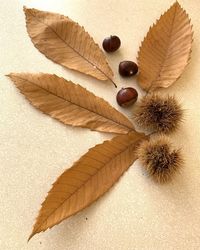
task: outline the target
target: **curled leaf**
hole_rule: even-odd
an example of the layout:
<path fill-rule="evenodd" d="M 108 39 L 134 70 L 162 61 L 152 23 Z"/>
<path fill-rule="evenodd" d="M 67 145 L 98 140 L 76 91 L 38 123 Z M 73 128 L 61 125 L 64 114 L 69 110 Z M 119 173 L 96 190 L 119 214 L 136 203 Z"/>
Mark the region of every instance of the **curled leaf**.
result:
<path fill-rule="evenodd" d="M 77 23 L 76 23 L 69 18 L 59 14 L 43 11 L 35 9 L 28 9 L 24 7 L 24 11 L 26 16 L 26 24 L 28 33 L 33 43 L 38 50 L 43 53 L 46 57 L 59 64 L 65 67 L 87 74 L 96 78 L 100 80 L 106 80 L 108 79 L 112 81 L 113 73 L 107 62 L 104 54 L 97 44 L 96 44 L 91 36 Z"/>
<path fill-rule="evenodd" d="M 161 87 L 166 88 L 173 84 L 181 75 L 185 67 L 188 63 L 190 56 L 193 37 L 192 27 L 190 23 L 190 19 L 186 13 L 181 7 L 178 2 L 175 2 L 168 11 L 164 13 L 156 23 L 149 30 L 141 45 L 138 55 L 139 74 L 138 79 L 141 86 L 144 90 L 148 91 L 157 88 Z"/>
<path fill-rule="evenodd" d="M 43 203 L 32 232 L 29 239 L 33 237 L 35 234 L 50 228 L 83 209 L 95 201 L 113 186 L 113 185 L 119 178 L 130 166 L 136 159 L 135 149 L 139 141 L 145 138 L 145 134 L 140 134 L 136 132 L 132 132 L 126 135 L 120 135 L 115 137 L 109 141 L 107 141 L 92 148 L 84 155 L 69 169 L 62 174 L 53 185 L 52 189 L 49 191 L 48 195 Z"/>
<path fill-rule="evenodd" d="M 129 132 L 133 129 L 133 124 L 121 113 L 112 107 L 109 103 L 93 94 L 82 87 L 55 75 L 39 73 L 40 74 L 22 73 L 11 73 L 9 76 L 20 91 L 30 102 L 34 106 L 45 113 L 67 125 L 69 125 L 87 128 L 98 131 L 112 133 L 125 134 Z"/>

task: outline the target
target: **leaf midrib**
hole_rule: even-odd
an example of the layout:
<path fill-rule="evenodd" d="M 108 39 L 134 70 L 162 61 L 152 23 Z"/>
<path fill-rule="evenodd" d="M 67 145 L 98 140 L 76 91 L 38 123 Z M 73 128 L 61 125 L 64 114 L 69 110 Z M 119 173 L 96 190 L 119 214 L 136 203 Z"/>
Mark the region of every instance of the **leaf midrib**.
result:
<path fill-rule="evenodd" d="M 25 10 L 28 11 L 30 15 L 31 15 L 36 19 L 37 19 L 38 22 L 41 23 L 52 30 L 58 37 L 61 41 L 69 47 L 82 58 L 86 61 L 87 61 L 91 66 L 92 64 L 93 70 L 95 66 L 95 69 L 99 70 L 106 78 L 112 81 L 112 79 L 104 72 L 95 64 L 90 61 L 85 57 L 82 55 L 76 50 L 68 43 L 50 26 L 44 22 L 41 21 L 37 16 L 33 15 L 31 11 L 28 9 Z"/>
<path fill-rule="evenodd" d="M 150 89 L 155 85 L 153 84 L 157 81 L 162 70 L 165 62 L 168 56 L 169 50 L 170 45 L 172 37 L 172 33 L 174 26 L 175 19 L 177 10 L 177 6 L 176 4 L 174 14 L 172 22 L 172 25 L 170 30 L 168 44 L 164 59 L 163 58 L 162 64 L 155 78 L 151 83 L 149 89 Z"/>
<path fill-rule="evenodd" d="M 36 87 L 40 88 L 45 91 L 56 97 L 61 99 L 65 102 L 68 102 L 72 104 L 88 111 L 95 114 L 96 115 L 97 115 L 111 121 L 112 122 L 123 127 L 129 129 L 127 130 L 131 131 L 133 130 L 133 126 L 132 128 L 128 127 L 128 126 L 109 118 L 104 115 L 99 114 L 87 108 L 80 106 L 80 105 L 73 102 L 71 100 L 69 101 L 65 99 L 59 95 L 54 94 L 50 91 L 31 81 L 27 79 L 25 79 L 22 77 L 20 77 L 16 75 L 13 76 L 20 78 L 18 79 L 20 79 L 24 81 L 27 81 L 32 84 L 38 86 Z M 132 124 L 125 116 L 123 117 Z M 74 84 L 77 86 L 79 85 Z M 121 113 L 120 114 L 121 116 Z"/>
<path fill-rule="evenodd" d="M 56 211 L 57 210 L 69 199 L 76 193 L 85 185 L 96 175 L 111 162 L 115 160 L 115 158 L 121 154 L 122 154 L 130 147 L 134 144 L 137 143 L 138 140 L 140 140 L 139 136 L 138 138 L 134 140 L 131 144 L 127 145 L 125 149 L 114 155 L 115 156 L 111 158 L 94 173 L 96 174 L 91 175 L 86 181 L 71 194 L 61 203 L 60 202 L 59 207 L 56 208 L 40 223 L 34 231 L 35 231 L 35 234 L 37 231 L 43 223 L 47 221 L 48 218 L 52 216 L 51 215 L 55 213 Z M 81 210 L 85 208 L 88 204 L 86 204 L 86 206 L 81 209 Z M 101 195 L 98 197 L 97 197 L 98 199 Z M 63 219 L 65 219 L 64 217 Z M 89 151 L 88 152 L 89 154 Z"/>

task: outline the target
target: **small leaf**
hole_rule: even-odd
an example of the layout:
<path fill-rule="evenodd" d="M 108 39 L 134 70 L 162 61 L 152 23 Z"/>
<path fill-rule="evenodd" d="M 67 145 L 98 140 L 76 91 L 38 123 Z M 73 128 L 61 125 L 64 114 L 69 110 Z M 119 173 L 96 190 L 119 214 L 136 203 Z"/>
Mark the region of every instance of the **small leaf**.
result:
<path fill-rule="evenodd" d="M 101 98 L 97 97 L 92 93 L 82 87 L 55 75 L 39 73 L 40 74 L 20 73 L 11 73 L 9 76 L 20 91 L 30 102 L 34 106 L 43 112 L 67 125 L 89 128 L 89 129 L 104 132 L 123 134 L 125 134 L 133 130 L 133 124 L 121 113 L 115 109 L 107 102 Z"/>
<path fill-rule="evenodd" d="M 59 14 L 31 9 L 24 8 L 26 19 L 27 30 L 30 37 L 33 43 L 38 50 L 43 53 L 46 57 L 59 64 L 63 66 L 71 69 L 76 70 L 94 77 L 100 80 L 106 80 L 108 79 L 112 81 L 113 73 L 107 62 L 104 54 L 97 44 L 95 43 L 93 39 L 84 29 L 84 28 L 67 17 Z"/>
<path fill-rule="evenodd" d="M 138 55 L 139 75 L 138 79 L 140 84 L 143 89 L 147 91 L 155 89 L 161 87 L 166 88 L 173 84 L 181 75 L 185 67 L 188 63 L 190 56 L 193 37 L 192 27 L 190 23 L 190 19 L 186 13 L 181 7 L 178 2 L 175 2 L 168 11 L 163 14 L 157 22 L 149 30 L 141 45 Z"/>
<path fill-rule="evenodd" d="M 32 232 L 29 239 L 33 237 L 35 234 L 50 228 L 83 209 L 95 201 L 113 186 L 113 185 L 119 178 L 133 163 L 136 159 L 135 149 L 139 141 L 145 138 L 145 134 L 140 134 L 136 132 L 131 132 L 131 133 L 114 137 L 111 141 L 107 141 L 92 148 L 84 155 L 69 169 L 62 174 L 53 185 L 52 189 L 49 191 L 48 195 L 43 203 Z"/>

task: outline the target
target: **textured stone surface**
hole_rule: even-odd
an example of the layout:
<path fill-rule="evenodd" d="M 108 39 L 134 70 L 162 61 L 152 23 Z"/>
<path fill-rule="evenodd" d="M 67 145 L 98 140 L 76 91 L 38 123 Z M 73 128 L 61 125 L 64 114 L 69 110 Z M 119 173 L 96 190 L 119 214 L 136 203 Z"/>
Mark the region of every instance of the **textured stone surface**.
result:
<path fill-rule="evenodd" d="M 180 129 L 172 138 L 177 145 L 183 148 L 185 155 L 185 165 L 181 174 L 171 183 L 164 185 L 156 184 L 146 177 L 137 161 L 114 187 L 106 195 L 84 211 L 42 234 L 37 235 L 27 245 L 27 239 L 31 231 L 32 225 L 42 202 L 55 179 L 93 145 L 111 137 L 111 135 L 102 134 L 84 129 L 67 127 L 43 114 L 31 106 L 4 75 L 11 72 L 20 72 L 25 71 L 54 73 L 81 84 L 108 101 L 114 106 L 121 110 L 116 104 L 115 97 L 117 91 L 113 86 L 63 68 L 47 59 L 33 46 L 26 32 L 24 16 L 22 9 L 23 5 L 61 13 L 67 15 L 84 26 L 100 45 L 103 39 L 110 34 L 115 34 L 119 36 L 122 42 L 121 50 L 107 57 L 115 73 L 119 91 L 120 87 L 131 86 L 135 87 L 136 82 L 134 78 L 129 80 L 120 78 L 117 72 L 119 62 L 123 60 L 135 60 L 139 45 L 149 27 L 173 2 L 169 0 L 164 1 L 154 0 L 117 1 L 113 0 L 58 0 L 6 1 L 2 0 L 0 6 L 0 23 L 1 27 L 0 44 L 0 144 L 0 249 L 5 250 L 103 250 L 120 250 L 145 249 L 150 250 L 165 249 L 187 250 L 200 248 L 200 229 L 199 225 L 200 217 L 200 167 L 200 136 L 199 129 L 200 105 L 199 100 L 200 94 L 200 50 L 199 43 L 200 37 L 199 14 L 200 2 L 185 0 L 179 1 L 191 16 L 195 34 L 191 62 L 178 82 L 166 91 L 178 96 L 186 110 L 185 120 Z"/>

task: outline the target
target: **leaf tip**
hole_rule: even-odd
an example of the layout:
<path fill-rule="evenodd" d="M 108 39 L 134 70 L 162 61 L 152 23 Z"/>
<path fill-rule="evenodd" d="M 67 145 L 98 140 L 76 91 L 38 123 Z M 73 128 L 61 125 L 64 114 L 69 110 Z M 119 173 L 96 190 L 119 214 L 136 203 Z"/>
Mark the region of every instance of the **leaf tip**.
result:
<path fill-rule="evenodd" d="M 4 76 L 8 77 L 12 79 L 13 76 L 14 78 L 15 74 L 16 73 L 9 73 Z"/>
<path fill-rule="evenodd" d="M 5 75 L 5 76 L 10 78 L 11 80 L 13 76 L 14 78 L 15 74 L 13 73 L 9 73 Z"/>
<path fill-rule="evenodd" d="M 175 5 L 180 6 L 179 2 L 176 0 L 173 5 Z"/>
<path fill-rule="evenodd" d="M 30 241 L 35 234 L 36 233 L 32 232 L 29 237 L 27 241 L 27 243 Z"/>

